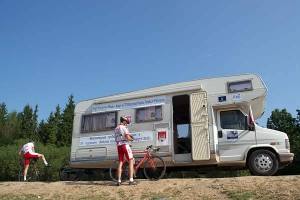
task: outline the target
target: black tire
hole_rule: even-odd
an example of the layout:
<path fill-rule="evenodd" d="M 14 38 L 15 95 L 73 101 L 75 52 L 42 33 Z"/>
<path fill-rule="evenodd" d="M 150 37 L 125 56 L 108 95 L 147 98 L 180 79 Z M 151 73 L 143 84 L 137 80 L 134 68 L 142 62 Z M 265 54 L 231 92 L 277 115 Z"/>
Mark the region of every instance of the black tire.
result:
<path fill-rule="evenodd" d="M 113 162 L 110 168 L 109 172 L 110 176 L 113 181 L 117 181 L 118 177 L 117 179 L 119 161 L 117 160 Z M 129 177 L 129 165 L 127 161 L 126 160 L 123 164 L 122 168 L 121 181 L 124 181 L 128 179 Z"/>
<path fill-rule="evenodd" d="M 255 150 L 250 156 L 248 163 L 249 168 L 251 173 L 258 176 L 271 176 L 275 174 L 277 172 L 279 165 L 278 159 L 274 153 L 268 150 Z"/>
<path fill-rule="evenodd" d="M 21 169 L 19 172 L 18 177 L 18 181 L 24 181 L 24 173 L 23 175 L 24 169 Z"/>
<path fill-rule="evenodd" d="M 105 175 L 105 174 L 104 170 L 100 169 L 86 169 L 85 172 L 85 174 L 87 174 L 89 181 L 102 181 L 104 179 Z"/>
<path fill-rule="evenodd" d="M 156 156 L 152 156 L 151 159 L 147 159 L 144 164 L 144 175 L 145 175 L 147 179 L 152 180 L 158 180 L 164 176 L 165 175 L 166 167 L 165 163 L 161 157 Z M 153 162 L 154 166 L 154 169 L 153 167 L 151 162 Z"/>
<path fill-rule="evenodd" d="M 40 174 L 36 166 L 34 166 L 30 171 L 28 175 L 29 175 L 27 179 L 29 180 L 27 181 L 33 181 L 31 182 L 38 181 L 40 180 Z"/>
<path fill-rule="evenodd" d="M 73 181 L 78 179 L 79 175 L 78 171 L 74 168 L 70 167 L 68 163 L 66 164 L 64 164 L 59 170 L 59 176 L 61 181 Z"/>

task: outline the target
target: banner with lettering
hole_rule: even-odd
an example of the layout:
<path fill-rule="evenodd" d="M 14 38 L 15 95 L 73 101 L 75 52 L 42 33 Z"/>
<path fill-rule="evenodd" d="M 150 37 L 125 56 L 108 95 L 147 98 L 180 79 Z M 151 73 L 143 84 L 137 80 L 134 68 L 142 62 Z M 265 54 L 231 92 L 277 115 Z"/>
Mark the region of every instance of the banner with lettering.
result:
<path fill-rule="evenodd" d="M 92 105 L 92 113 L 104 112 L 118 110 L 122 110 L 140 107 L 145 107 L 149 106 L 162 105 L 166 103 L 166 97 L 164 96 L 159 96 L 157 97 L 152 97 L 139 99 L 124 101 L 109 103 L 100 104 L 96 104 Z"/>

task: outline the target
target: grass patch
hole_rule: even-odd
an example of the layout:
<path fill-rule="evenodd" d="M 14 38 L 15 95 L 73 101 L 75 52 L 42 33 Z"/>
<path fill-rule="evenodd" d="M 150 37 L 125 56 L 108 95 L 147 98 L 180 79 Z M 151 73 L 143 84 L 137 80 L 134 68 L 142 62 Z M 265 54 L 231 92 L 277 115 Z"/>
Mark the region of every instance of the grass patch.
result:
<path fill-rule="evenodd" d="M 156 200 L 167 200 L 168 198 L 167 196 L 160 194 L 143 194 L 141 197 L 141 199 Z"/>
<path fill-rule="evenodd" d="M 33 199 L 39 199 L 38 196 L 39 195 L 31 195 L 33 194 L 28 195 L 24 194 L 24 195 L 20 197 L 21 196 L 18 196 L 10 194 L 2 194 L 4 195 L 0 195 L 0 199 L 3 200 L 18 200 Z"/>
<path fill-rule="evenodd" d="M 229 197 L 234 200 L 246 200 L 250 199 L 255 198 L 255 194 L 251 192 L 247 191 L 246 192 L 242 191 L 225 191 L 224 193 Z"/>

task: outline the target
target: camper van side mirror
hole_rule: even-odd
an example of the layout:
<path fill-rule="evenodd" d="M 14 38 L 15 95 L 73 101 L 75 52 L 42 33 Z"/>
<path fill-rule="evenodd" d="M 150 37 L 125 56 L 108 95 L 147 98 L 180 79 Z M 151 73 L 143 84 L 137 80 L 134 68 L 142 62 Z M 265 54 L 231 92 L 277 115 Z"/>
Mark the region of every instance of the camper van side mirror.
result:
<path fill-rule="evenodd" d="M 245 116 L 245 122 L 246 128 L 247 126 L 249 131 L 254 131 L 254 129 L 255 131 L 254 126 L 249 125 L 249 116 Z"/>

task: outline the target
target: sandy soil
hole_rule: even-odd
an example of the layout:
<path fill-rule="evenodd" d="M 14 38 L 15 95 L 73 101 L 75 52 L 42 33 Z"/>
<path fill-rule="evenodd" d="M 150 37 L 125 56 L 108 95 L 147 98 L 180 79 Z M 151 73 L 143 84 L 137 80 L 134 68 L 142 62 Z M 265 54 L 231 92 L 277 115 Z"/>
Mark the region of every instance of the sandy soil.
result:
<path fill-rule="evenodd" d="M 101 181 L 91 182 L 87 181 L 71 182 L 0 182 L 0 199 L 89 199 L 161 199 L 165 200 L 170 199 L 223 199 L 273 199 L 300 200 L 300 176 L 276 176 L 270 177 L 244 176 L 246 177 L 228 178 L 207 178 L 185 179 L 164 179 L 157 181 L 139 180 L 139 185 L 130 186 L 126 182 L 121 186 L 117 187 L 113 181 Z"/>

